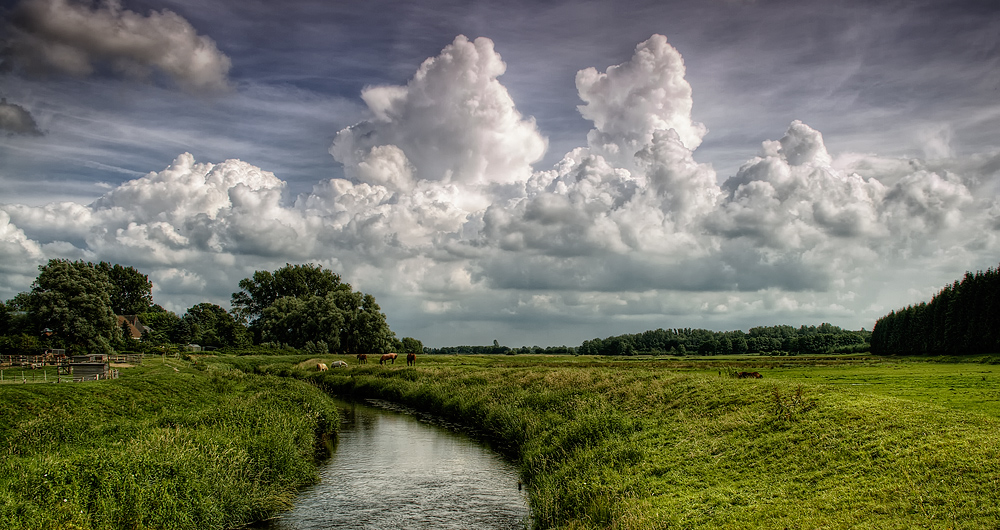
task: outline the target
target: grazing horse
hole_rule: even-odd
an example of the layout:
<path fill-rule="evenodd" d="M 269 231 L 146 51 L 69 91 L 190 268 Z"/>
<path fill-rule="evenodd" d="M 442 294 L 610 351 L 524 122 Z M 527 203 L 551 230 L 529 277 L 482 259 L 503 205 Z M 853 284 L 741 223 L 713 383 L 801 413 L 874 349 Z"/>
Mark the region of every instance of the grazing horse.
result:
<path fill-rule="evenodd" d="M 411 366 L 415 365 L 415 361 L 416 355 L 413 353 L 408 353 L 406 357 L 407 366 Z"/>
<path fill-rule="evenodd" d="M 383 355 L 382 355 L 380 359 L 380 365 L 384 365 L 384 362 L 389 361 L 391 361 L 391 364 L 394 364 L 394 361 L 398 355 L 395 353 L 388 353 Z"/>
<path fill-rule="evenodd" d="M 738 378 L 762 378 L 761 374 L 757 372 L 739 372 L 737 375 Z"/>
<path fill-rule="evenodd" d="M 363 353 L 359 353 L 358 355 L 357 353 L 357 357 L 359 364 L 367 364 L 367 355 Z"/>
<path fill-rule="evenodd" d="M 349 366 L 348 365 L 345 361 L 339 360 L 338 361 L 334 361 L 330 366 L 333 368 L 346 368 Z"/>
<path fill-rule="evenodd" d="M 320 371 L 326 371 L 328 370 L 328 366 L 324 363 L 318 363 L 317 366 L 317 370 Z"/>

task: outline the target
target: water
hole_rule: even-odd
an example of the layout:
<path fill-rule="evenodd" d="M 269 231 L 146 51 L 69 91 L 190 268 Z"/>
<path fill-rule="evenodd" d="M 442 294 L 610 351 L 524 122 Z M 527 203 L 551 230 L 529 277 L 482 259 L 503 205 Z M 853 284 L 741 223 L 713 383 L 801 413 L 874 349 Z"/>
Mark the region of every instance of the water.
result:
<path fill-rule="evenodd" d="M 342 421 L 335 452 L 322 468 L 320 483 L 302 492 L 292 510 L 269 522 L 270 530 L 385 529 L 477 529 L 524 530 L 529 520 L 529 512 L 525 492 L 519 491 L 517 469 L 497 454 L 465 435 L 421 421 L 409 415 L 358 404 L 344 403 L 341 409 Z"/>

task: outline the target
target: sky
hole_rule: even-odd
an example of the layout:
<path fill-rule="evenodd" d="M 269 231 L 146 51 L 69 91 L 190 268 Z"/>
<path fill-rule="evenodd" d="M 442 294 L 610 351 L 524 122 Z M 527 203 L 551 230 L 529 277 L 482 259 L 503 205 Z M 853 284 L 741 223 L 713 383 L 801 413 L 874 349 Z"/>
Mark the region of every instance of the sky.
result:
<path fill-rule="evenodd" d="M 179 314 L 205 300 L 227 308 L 240 279 L 290 263 L 313 263 L 337 272 L 356 289 L 375 295 L 397 336 L 414 336 L 427 344 L 579 345 L 583 340 L 659 328 L 748 329 L 755 326 L 829 324 L 867 330 L 888 311 L 926 300 L 965 273 L 1000 265 L 1000 5 L 993 1 L 708 0 L 467 2 L 192 0 L 1 0 L 0 10 L 0 300 L 30 289 L 40 265 L 54 258 L 121 263 L 149 274 L 155 302 Z"/>

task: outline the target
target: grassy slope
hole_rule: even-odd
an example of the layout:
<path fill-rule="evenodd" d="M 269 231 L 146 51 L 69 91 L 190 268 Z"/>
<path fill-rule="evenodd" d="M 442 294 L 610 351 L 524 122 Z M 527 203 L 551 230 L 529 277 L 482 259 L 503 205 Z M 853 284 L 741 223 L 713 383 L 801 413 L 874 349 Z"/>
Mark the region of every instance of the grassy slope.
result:
<path fill-rule="evenodd" d="M 0 400 L 4 408 L 0 418 L 0 527 L 7 529 L 30 528 L 229 528 L 265 517 L 288 506 L 297 488 L 316 479 L 314 458 L 317 434 L 331 432 L 337 425 L 337 410 L 321 391 L 301 382 L 281 378 L 196 370 L 189 363 L 173 362 L 179 371 L 156 360 L 141 368 L 122 370 L 121 380 L 100 382 L 0 386 Z"/>
<path fill-rule="evenodd" d="M 1000 446 L 997 435 L 1000 422 L 993 416 L 944 408 L 937 405 L 864 392 L 862 387 L 838 387 L 772 379 L 740 380 L 717 376 L 717 371 L 679 372 L 662 363 L 527 357 L 422 357 L 416 368 L 370 366 L 310 375 L 287 364 L 273 362 L 261 369 L 314 378 L 336 393 L 384 397 L 481 427 L 517 456 L 528 483 L 537 526 L 568 528 L 995 528 L 1000 516 Z M 245 370 L 255 361 L 242 358 Z"/>

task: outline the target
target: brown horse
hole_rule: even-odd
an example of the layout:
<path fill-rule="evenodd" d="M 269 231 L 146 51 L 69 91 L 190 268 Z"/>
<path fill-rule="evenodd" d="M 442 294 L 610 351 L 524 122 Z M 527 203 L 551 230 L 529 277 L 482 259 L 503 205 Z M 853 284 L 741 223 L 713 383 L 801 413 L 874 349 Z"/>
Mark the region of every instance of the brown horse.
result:
<path fill-rule="evenodd" d="M 757 372 L 739 372 L 737 375 L 738 378 L 762 378 L 761 374 Z"/>
<path fill-rule="evenodd" d="M 358 355 L 357 353 L 357 357 L 359 364 L 367 364 L 367 355 L 363 353 L 359 353 Z"/>
<path fill-rule="evenodd" d="M 388 353 L 383 355 L 382 355 L 380 359 L 380 365 L 384 365 L 384 362 L 389 361 L 391 361 L 391 364 L 394 364 L 394 361 L 398 355 L 395 353 Z"/>
<path fill-rule="evenodd" d="M 415 365 L 415 361 L 416 355 L 413 353 L 408 353 L 406 357 L 407 366 L 411 366 Z"/>

